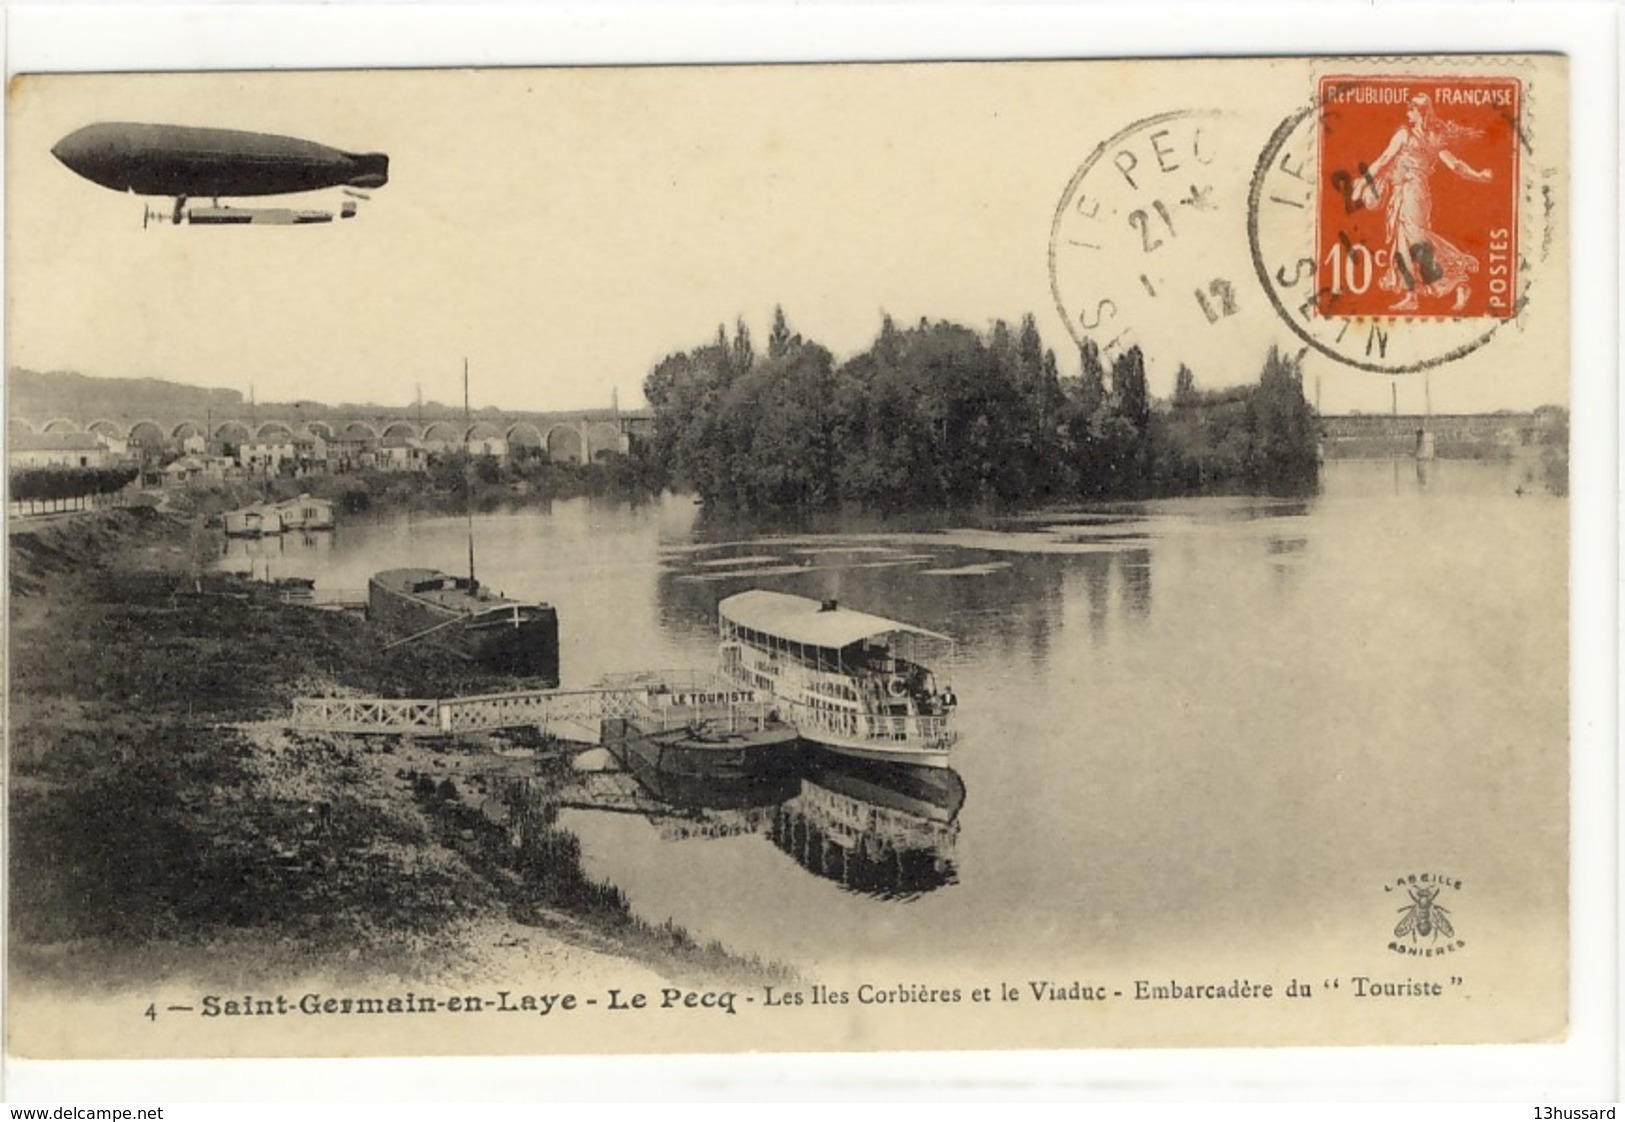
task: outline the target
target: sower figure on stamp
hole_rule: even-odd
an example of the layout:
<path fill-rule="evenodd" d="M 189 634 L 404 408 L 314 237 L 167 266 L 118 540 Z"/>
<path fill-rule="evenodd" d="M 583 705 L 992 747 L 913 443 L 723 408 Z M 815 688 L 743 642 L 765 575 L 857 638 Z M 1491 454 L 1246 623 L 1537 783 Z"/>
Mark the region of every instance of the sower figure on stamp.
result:
<path fill-rule="evenodd" d="M 1386 198 L 1386 232 L 1389 254 L 1388 263 L 1379 283 L 1384 290 L 1404 294 L 1391 310 L 1415 310 L 1418 306 L 1418 294 L 1439 298 L 1456 292 L 1454 310 L 1465 308 L 1470 292 L 1468 277 L 1480 269 L 1477 259 L 1438 235 L 1432 228 L 1432 196 L 1430 180 L 1439 163 L 1463 179 L 1480 183 L 1490 182 L 1492 171 L 1473 169 L 1446 147 L 1453 141 L 1479 136 L 1479 130 L 1438 119 L 1428 95 L 1417 95 L 1408 102 L 1406 124 L 1398 128 L 1383 153 L 1370 167 L 1355 198 L 1373 208 L 1378 200 Z"/>

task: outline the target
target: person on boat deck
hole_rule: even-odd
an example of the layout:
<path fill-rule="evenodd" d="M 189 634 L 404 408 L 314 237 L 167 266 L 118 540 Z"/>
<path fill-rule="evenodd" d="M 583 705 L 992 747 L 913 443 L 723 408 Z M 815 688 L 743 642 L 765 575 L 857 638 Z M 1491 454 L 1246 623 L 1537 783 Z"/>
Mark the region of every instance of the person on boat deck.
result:
<path fill-rule="evenodd" d="M 927 673 L 923 666 L 912 665 L 907 673 L 907 688 L 909 693 L 916 698 L 922 699 L 926 697 L 928 693 L 926 686 Z"/>
<path fill-rule="evenodd" d="M 868 669 L 876 671 L 885 671 L 890 661 L 888 648 L 884 644 L 865 642 L 861 652 L 862 664 Z"/>

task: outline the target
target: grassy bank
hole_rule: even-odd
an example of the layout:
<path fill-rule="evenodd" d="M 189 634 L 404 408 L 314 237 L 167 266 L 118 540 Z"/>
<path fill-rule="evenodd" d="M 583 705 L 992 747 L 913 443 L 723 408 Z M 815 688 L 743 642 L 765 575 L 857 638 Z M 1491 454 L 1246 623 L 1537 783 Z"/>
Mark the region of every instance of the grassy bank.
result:
<path fill-rule="evenodd" d="M 296 970 L 343 977 L 381 972 L 424 978 L 469 960 L 471 939 L 495 922 L 516 923 L 544 938 L 627 957 L 671 978 L 770 976 L 777 972 L 632 918 L 619 892 L 585 877 L 576 839 L 552 824 L 546 798 L 569 777 L 566 758 L 546 755 L 524 764 L 527 831 L 514 832 L 516 806 L 496 814 L 488 796 L 490 745 L 290 733 L 284 726 L 291 696 L 305 692 L 427 697 L 513 686 L 427 646 L 385 653 L 365 622 L 282 603 L 274 589 L 203 569 L 216 543 L 194 522 L 139 508 L 14 527 L 11 534 L 10 883 L 13 981 L 114 989 L 196 974 L 244 984 Z"/>

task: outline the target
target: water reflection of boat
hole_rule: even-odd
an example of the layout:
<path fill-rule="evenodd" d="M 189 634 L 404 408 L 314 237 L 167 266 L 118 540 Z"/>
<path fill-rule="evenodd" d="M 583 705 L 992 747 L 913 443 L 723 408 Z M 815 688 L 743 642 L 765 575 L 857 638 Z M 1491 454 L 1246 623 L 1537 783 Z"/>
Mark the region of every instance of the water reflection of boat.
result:
<path fill-rule="evenodd" d="M 723 838 L 767 833 L 778 806 L 796 795 L 801 781 L 794 770 L 771 771 L 767 773 L 729 777 L 672 773 L 653 764 L 647 755 L 628 750 L 627 740 L 606 742 L 611 753 L 626 770 L 641 796 L 626 800 L 628 808 L 641 814 L 654 824 L 663 841 Z M 602 809 L 614 809 L 620 799 L 599 797 L 596 801 Z"/>
<path fill-rule="evenodd" d="M 818 600 L 754 589 L 726 598 L 719 606 L 723 673 L 733 680 L 774 697 L 786 722 L 795 726 L 804 740 L 853 758 L 944 768 L 956 736 L 953 717 L 957 701 L 950 687 L 941 686 L 924 660 L 936 652 L 951 654 L 952 639 L 924 629 L 838 606 L 834 600 Z"/>
<path fill-rule="evenodd" d="M 801 755 L 797 730 L 780 720 L 770 701 L 752 690 L 712 674 L 688 672 L 658 676 L 630 692 L 627 715 L 603 719 L 600 741 L 624 762 L 633 759 L 662 776 L 737 779 L 793 773 Z"/>
<path fill-rule="evenodd" d="M 618 758 L 645 792 L 661 803 L 667 810 L 685 814 L 712 811 L 728 811 L 775 807 L 793 797 L 799 789 L 800 778 L 793 773 L 776 774 L 728 779 L 689 775 L 674 775 L 649 766 L 634 756 Z"/>
<path fill-rule="evenodd" d="M 558 621 L 555 609 L 547 603 L 511 600 L 488 590 L 472 577 L 464 578 L 429 569 L 407 568 L 378 572 L 368 581 L 368 619 L 397 633 L 396 645 L 419 640 L 442 646 L 493 669 L 520 675 L 541 677 L 551 685 L 557 685 L 559 669 Z"/>
<path fill-rule="evenodd" d="M 909 768 L 854 760 L 820 753 L 802 778 L 799 793 L 776 809 L 769 835 L 774 844 L 804 868 L 858 893 L 886 897 L 915 896 L 957 881 L 954 850 L 958 834 L 957 817 L 965 798 L 965 786 L 956 772 L 945 768 Z"/>

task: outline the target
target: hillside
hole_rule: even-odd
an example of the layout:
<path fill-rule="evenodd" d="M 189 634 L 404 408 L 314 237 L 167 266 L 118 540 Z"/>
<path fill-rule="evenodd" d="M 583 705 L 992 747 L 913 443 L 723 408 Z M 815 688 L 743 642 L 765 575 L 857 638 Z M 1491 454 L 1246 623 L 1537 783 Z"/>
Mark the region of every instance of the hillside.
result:
<path fill-rule="evenodd" d="M 237 390 L 200 387 L 153 378 L 134 379 L 95 377 L 67 371 L 41 372 L 15 367 L 7 371 L 5 386 L 8 412 L 16 416 L 81 418 L 85 424 L 97 416 L 115 417 L 181 413 L 230 412 L 241 408 L 244 396 Z"/>

